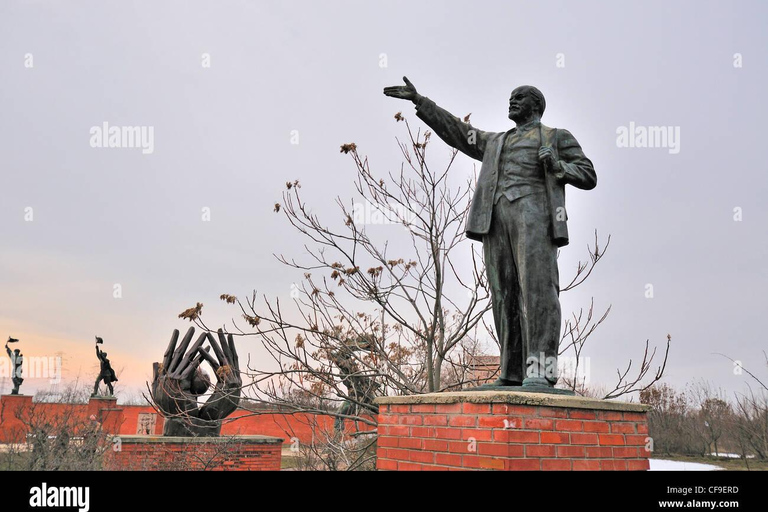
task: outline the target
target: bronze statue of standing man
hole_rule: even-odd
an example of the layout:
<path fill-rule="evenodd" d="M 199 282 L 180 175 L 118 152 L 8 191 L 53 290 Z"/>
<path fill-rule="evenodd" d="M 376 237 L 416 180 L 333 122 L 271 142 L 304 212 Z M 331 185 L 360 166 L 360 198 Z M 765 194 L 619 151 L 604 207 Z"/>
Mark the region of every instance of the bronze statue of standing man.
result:
<path fill-rule="evenodd" d="M 20 341 L 9 336 L 5 346 L 8 355 L 11 361 L 11 367 L 13 387 L 11 393 L 13 395 L 18 395 L 20 386 L 23 382 L 22 374 L 23 360 L 23 356 L 19 349 L 11 350 L 8 345 L 10 343 L 16 343 Z"/>
<path fill-rule="evenodd" d="M 552 389 L 557 381 L 557 361 L 561 322 L 557 249 L 568 243 L 564 191 L 566 183 L 586 191 L 596 186 L 596 175 L 591 163 L 570 131 L 543 126 L 540 120 L 546 106 L 543 94 L 533 86 L 521 86 L 511 92 L 508 116 L 517 126 L 506 132 L 487 132 L 474 128 L 418 93 L 412 83 L 404 76 L 405 86 L 386 87 L 383 92 L 388 96 L 412 101 L 416 105 L 417 115 L 446 143 L 482 163 L 466 226 L 466 237 L 482 242 L 496 331 L 500 344 L 500 378 L 490 386 L 522 386 L 532 391 Z"/>
<path fill-rule="evenodd" d="M 97 336 L 96 337 L 96 353 L 100 363 L 100 372 L 97 377 L 91 397 L 99 396 L 99 385 L 103 379 L 108 389 L 109 396 L 114 396 L 114 389 L 112 383 L 118 381 L 118 380 L 109 360 L 107 357 L 107 353 L 99 349 L 99 344 L 103 344 L 103 339 Z"/>

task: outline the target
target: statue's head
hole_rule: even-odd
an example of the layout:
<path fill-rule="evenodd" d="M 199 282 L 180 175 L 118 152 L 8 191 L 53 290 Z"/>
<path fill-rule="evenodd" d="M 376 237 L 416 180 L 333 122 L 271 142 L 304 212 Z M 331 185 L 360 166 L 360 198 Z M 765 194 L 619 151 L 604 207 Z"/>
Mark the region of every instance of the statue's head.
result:
<path fill-rule="evenodd" d="M 509 113 L 508 117 L 515 122 L 523 121 L 531 118 L 533 113 L 542 118 L 546 105 L 544 97 L 540 90 L 533 86 L 519 86 L 512 91 L 509 102 Z"/>
<path fill-rule="evenodd" d="M 15 349 L 14 352 L 15 355 L 18 356 L 20 355 L 20 349 Z"/>

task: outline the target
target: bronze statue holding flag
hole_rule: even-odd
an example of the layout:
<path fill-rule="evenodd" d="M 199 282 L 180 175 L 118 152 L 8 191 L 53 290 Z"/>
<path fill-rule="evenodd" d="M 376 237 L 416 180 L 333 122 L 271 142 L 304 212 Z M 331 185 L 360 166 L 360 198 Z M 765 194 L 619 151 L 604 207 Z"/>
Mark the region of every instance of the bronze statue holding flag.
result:
<path fill-rule="evenodd" d="M 103 344 L 103 339 L 97 336 L 96 337 L 96 353 L 100 363 L 100 371 L 95 383 L 92 397 L 99 396 L 99 385 L 103 380 L 108 389 L 108 396 L 114 396 L 114 389 L 112 383 L 118 381 L 118 380 L 109 360 L 107 357 L 107 353 L 99 349 L 99 344 Z"/>
<path fill-rule="evenodd" d="M 10 343 L 18 343 L 20 339 L 16 339 L 9 336 L 5 346 L 8 355 L 11 361 L 11 367 L 13 387 L 11 394 L 14 395 L 18 395 L 20 386 L 23 382 L 22 374 L 23 360 L 23 355 L 18 348 L 11 351 L 8 345 Z"/>

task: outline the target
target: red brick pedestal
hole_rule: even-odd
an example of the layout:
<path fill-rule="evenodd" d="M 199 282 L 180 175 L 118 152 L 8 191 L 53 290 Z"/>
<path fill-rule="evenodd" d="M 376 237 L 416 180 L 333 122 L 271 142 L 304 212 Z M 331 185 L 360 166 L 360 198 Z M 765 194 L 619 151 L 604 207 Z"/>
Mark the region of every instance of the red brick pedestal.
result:
<path fill-rule="evenodd" d="M 645 449 L 649 442 L 646 414 L 649 407 L 645 405 L 561 395 L 507 391 L 481 391 L 444 393 L 379 398 L 377 469 L 385 470 L 649 470 L 649 452 Z"/>
<path fill-rule="evenodd" d="M 113 447 L 114 451 L 107 452 L 105 469 L 116 470 L 160 471 L 169 470 L 223 470 L 246 471 L 279 471 L 281 467 L 281 452 L 283 439 L 267 436 L 253 435 L 249 436 L 211 437 L 119 436 Z"/>
<path fill-rule="evenodd" d="M 117 406 L 117 399 L 114 397 L 98 397 L 90 397 L 87 408 L 88 417 L 101 423 L 101 427 L 106 433 L 113 434 L 119 433 L 124 420 L 122 408 Z"/>
<path fill-rule="evenodd" d="M 0 443 L 22 443 L 26 441 L 26 436 L 28 428 L 24 421 L 33 405 L 33 397 L 30 395 L 0 395 Z"/>

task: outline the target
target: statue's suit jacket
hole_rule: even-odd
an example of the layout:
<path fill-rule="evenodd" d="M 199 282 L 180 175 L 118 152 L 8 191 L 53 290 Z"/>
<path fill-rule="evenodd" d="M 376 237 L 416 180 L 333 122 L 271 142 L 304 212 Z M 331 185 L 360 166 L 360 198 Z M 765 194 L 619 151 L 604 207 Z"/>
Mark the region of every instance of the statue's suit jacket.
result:
<path fill-rule="evenodd" d="M 423 97 L 417 105 L 417 115 L 446 143 L 482 163 L 465 230 L 468 238 L 480 241 L 489 231 L 498 181 L 500 156 L 507 135 L 515 132 L 515 128 L 506 132 L 488 132 L 477 129 L 438 106 L 430 99 Z M 555 152 L 555 157 L 560 163 L 561 171 L 547 173 L 545 178 L 550 211 L 552 240 L 558 246 L 568 245 L 567 216 L 565 209 L 565 183 L 588 191 L 596 186 L 597 179 L 592 163 L 584 154 L 579 144 L 570 132 L 541 125 L 541 146 L 551 146 Z"/>

